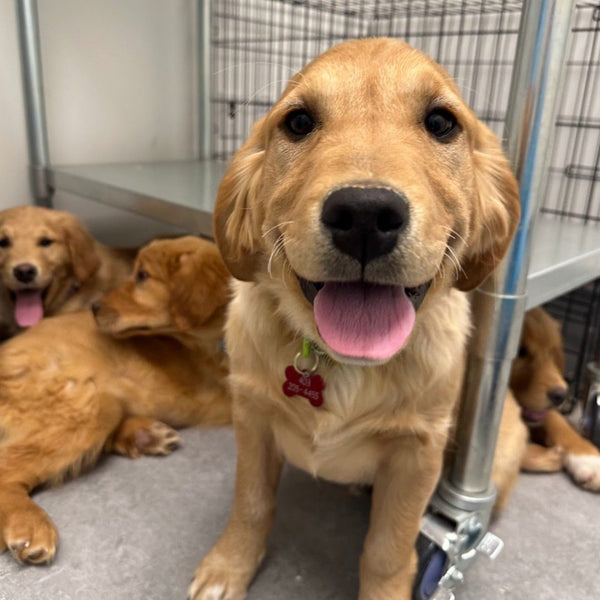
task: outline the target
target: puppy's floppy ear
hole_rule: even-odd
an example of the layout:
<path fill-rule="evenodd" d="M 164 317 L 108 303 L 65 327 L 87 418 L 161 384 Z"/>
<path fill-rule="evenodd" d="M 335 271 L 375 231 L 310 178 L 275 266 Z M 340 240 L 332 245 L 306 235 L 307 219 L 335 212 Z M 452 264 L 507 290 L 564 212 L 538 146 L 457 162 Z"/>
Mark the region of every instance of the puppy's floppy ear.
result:
<path fill-rule="evenodd" d="M 60 217 L 60 221 L 64 235 L 65 243 L 69 251 L 74 272 L 76 277 L 79 282 L 84 282 L 94 275 L 100 266 L 100 260 L 95 249 L 95 241 L 84 225 L 73 215 L 64 211 Z"/>
<path fill-rule="evenodd" d="M 229 273 L 216 247 L 211 243 L 208 249 L 182 253 L 174 257 L 169 267 L 170 295 L 170 311 L 176 326 L 181 330 L 191 329 L 209 320 L 216 310 L 226 305 L 229 300 Z"/>
<path fill-rule="evenodd" d="M 254 124 L 250 137 L 232 158 L 227 171 L 219 186 L 214 213 L 214 232 L 216 241 L 227 267 L 233 276 L 240 280 L 251 281 L 259 265 L 260 228 L 262 220 L 262 207 L 260 203 L 260 194 L 265 146 L 264 118 Z"/>
<path fill-rule="evenodd" d="M 520 208 L 518 185 L 496 136 L 484 125 L 478 121 L 474 143 L 475 203 L 467 251 L 461 262 L 462 270 L 459 274 L 456 285 L 461 291 L 469 291 L 475 288 L 485 280 L 505 255 L 519 222 Z"/>

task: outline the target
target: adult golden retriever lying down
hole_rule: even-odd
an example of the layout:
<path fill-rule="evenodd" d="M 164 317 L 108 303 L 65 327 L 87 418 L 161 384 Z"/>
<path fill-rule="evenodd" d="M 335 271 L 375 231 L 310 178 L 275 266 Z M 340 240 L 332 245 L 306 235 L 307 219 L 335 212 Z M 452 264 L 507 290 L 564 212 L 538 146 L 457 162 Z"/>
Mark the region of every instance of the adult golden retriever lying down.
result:
<path fill-rule="evenodd" d="M 229 270 L 238 279 L 226 326 L 238 452 L 236 493 L 230 522 L 217 544 L 199 566 L 189 592 L 194 600 L 241 600 L 262 558 L 274 514 L 277 484 L 284 458 L 317 476 L 340 482 L 373 484 L 372 514 L 360 564 L 360 600 L 408 600 L 416 562 L 414 544 L 422 515 L 440 474 L 447 436 L 462 380 L 465 344 L 471 326 L 466 294 L 485 279 L 504 254 L 519 219 L 518 188 L 496 137 L 473 115 L 445 70 L 421 53 L 398 40 L 368 39 L 343 43 L 320 56 L 294 77 L 268 115 L 255 125 L 247 142 L 235 155 L 220 186 L 215 211 L 215 236 Z"/>
<path fill-rule="evenodd" d="M 11 336 L 20 328 L 30 327 L 46 316 L 78 311 L 88 307 L 103 294 L 125 280 L 131 271 L 136 251 L 127 249 L 111 249 L 97 242 L 78 219 L 71 213 L 33 206 L 19 206 L 0 211 L 0 303 L 2 310 L 0 326 L 2 338 Z"/>
<path fill-rule="evenodd" d="M 565 361 L 559 322 L 555 320 L 543 309 L 539 307 L 526 312 L 518 357 L 514 360 L 510 385 L 522 410 L 523 419 L 528 425 L 531 439 L 523 460 L 523 469 L 535 472 L 554 472 L 564 468 L 577 484 L 591 491 L 600 491 L 600 451 L 589 441 L 583 438 L 557 409 L 568 397 L 568 387 L 563 375 Z"/>
<path fill-rule="evenodd" d="M 0 549 L 7 547 L 16 559 L 32 563 L 46 562 L 54 558 L 57 533 L 49 517 L 27 494 L 38 485 L 58 482 L 93 464 L 103 449 L 134 457 L 144 454 L 168 454 L 179 439 L 172 427 L 201 424 L 223 424 L 230 421 L 230 402 L 224 386 L 227 367 L 221 344 L 225 308 L 228 298 L 228 273 L 214 244 L 190 236 L 174 240 L 155 241 L 140 251 L 133 280 L 110 292 L 94 309 L 99 328 L 90 311 L 48 318 L 0 347 Z"/>

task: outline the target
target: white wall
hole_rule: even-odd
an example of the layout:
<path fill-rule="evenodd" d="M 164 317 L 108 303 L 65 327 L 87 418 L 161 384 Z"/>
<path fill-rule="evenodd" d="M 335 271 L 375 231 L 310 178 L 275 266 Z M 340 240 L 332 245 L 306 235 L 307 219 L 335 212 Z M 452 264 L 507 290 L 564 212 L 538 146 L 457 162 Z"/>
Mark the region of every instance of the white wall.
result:
<path fill-rule="evenodd" d="M 14 2 L 10 0 L 0 0 L 0 209 L 14 205 L 29 202 L 30 196 L 27 174 L 27 152 L 22 89 L 18 56 L 18 46 Z"/>
<path fill-rule="evenodd" d="M 196 150 L 195 0 L 38 0 L 46 107 L 51 161 L 56 164 L 80 164 L 96 162 L 171 160 L 193 158 Z M 27 168 L 28 161 L 14 0 L 0 0 L 0 183 L 0 209 L 31 201 Z M 169 231 L 166 226 L 69 195 L 57 193 L 54 206 L 72 210 L 84 218 L 95 234 L 109 243 L 136 243 L 153 235 Z"/>

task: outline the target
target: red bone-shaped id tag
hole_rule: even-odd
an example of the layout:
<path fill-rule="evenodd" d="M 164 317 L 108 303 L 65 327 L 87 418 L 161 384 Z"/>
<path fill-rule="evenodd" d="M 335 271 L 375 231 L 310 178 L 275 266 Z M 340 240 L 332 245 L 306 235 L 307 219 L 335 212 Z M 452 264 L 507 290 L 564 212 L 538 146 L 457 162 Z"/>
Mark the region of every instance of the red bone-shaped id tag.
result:
<path fill-rule="evenodd" d="M 307 399 L 313 407 L 320 407 L 324 402 L 322 392 L 325 387 L 325 383 L 322 377 L 315 372 L 318 365 L 318 355 L 315 354 L 315 361 L 313 367 L 309 370 L 301 370 L 298 366 L 298 360 L 302 357 L 308 357 L 309 353 L 305 345 L 303 348 L 303 352 L 296 355 L 293 365 L 289 365 L 285 370 L 285 375 L 286 379 L 283 385 L 283 391 L 286 396 L 291 397 L 298 395 Z"/>

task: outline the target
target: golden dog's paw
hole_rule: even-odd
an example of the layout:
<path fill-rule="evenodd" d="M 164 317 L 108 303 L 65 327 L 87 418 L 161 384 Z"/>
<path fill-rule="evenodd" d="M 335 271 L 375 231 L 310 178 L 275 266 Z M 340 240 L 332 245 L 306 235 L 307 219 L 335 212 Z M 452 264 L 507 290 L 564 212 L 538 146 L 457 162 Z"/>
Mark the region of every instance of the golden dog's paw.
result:
<path fill-rule="evenodd" d="M 575 482 L 582 487 L 590 491 L 600 491 L 600 455 L 583 455 L 567 454 L 564 459 L 564 466 L 567 471 Z"/>
<path fill-rule="evenodd" d="M 107 442 L 105 449 L 135 459 L 143 455 L 158 456 L 167 456 L 176 449 L 180 442 L 180 436 L 174 429 L 162 422 L 146 417 L 129 417 L 123 421 L 113 439 Z"/>
<path fill-rule="evenodd" d="M 242 600 L 246 597 L 248 578 L 242 574 L 230 568 L 226 565 L 219 567 L 215 567 L 210 560 L 205 559 L 198 568 L 189 590 L 188 595 L 188 600 Z"/>
<path fill-rule="evenodd" d="M 147 455 L 168 455 L 172 452 L 179 446 L 181 439 L 177 431 L 164 423 L 156 420 L 148 429 L 141 429 L 136 432 L 136 445 L 141 453 Z"/>
<path fill-rule="evenodd" d="M 563 464 L 565 455 L 562 447 L 556 446 L 548 448 L 543 457 L 540 457 L 540 466 L 542 466 L 544 471 L 545 470 L 550 472 L 555 471 L 560 471 Z"/>
<path fill-rule="evenodd" d="M 55 555 L 57 542 L 57 533 L 53 523 L 43 510 L 36 506 L 13 512 L 7 517 L 3 532 L 4 542 L 14 558 L 23 563 L 42 564 L 51 562 Z"/>

